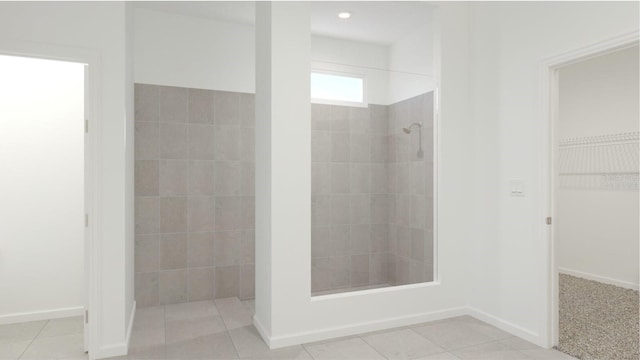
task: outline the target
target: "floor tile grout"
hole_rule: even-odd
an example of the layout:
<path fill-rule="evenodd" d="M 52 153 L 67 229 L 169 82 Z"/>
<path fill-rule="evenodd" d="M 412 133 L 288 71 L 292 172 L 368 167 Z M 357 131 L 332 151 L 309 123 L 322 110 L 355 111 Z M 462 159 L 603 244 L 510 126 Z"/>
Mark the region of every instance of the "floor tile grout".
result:
<path fill-rule="evenodd" d="M 29 344 L 20 355 L 18 358 L 18 360 L 22 358 L 38 337 L 49 322 L 51 320 L 47 320 L 43 325 L 38 332 L 31 340 Z"/>

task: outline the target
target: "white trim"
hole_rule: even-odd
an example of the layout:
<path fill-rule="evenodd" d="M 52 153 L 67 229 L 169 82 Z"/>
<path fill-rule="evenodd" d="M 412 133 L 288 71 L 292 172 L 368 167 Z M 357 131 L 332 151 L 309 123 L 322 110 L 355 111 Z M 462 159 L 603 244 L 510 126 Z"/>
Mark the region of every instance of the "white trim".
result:
<path fill-rule="evenodd" d="M 469 315 L 477 319 L 494 326 L 504 331 L 540 346 L 543 346 L 544 341 L 539 334 L 530 331 L 522 327 L 472 307 L 468 307 L 468 315 Z"/>
<path fill-rule="evenodd" d="M 137 306 L 137 304 L 135 300 L 134 301 L 132 307 L 130 319 L 127 329 L 126 338 L 127 354 L 130 345 L 130 341 L 135 317 Z"/>
<path fill-rule="evenodd" d="M 73 307 L 47 310 L 31 312 L 27 312 L 4 315 L 0 316 L 0 325 L 10 324 L 24 322 L 56 319 L 68 317 L 83 316 L 84 308 L 82 305 L 77 307 Z"/>
<path fill-rule="evenodd" d="M 559 267 L 558 270 L 559 273 L 573 276 L 602 283 L 616 286 L 628 289 L 635 290 L 639 290 L 640 287 L 639 284 L 622 280 L 615 279 L 594 274 L 575 270 L 564 268 Z"/>
<path fill-rule="evenodd" d="M 541 61 L 540 66 L 541 119 L 540 148 L 538 152 L 540 156 L 540 193 L 543 200 L 539 210 L 539 232 L 544 270 L 543 289 L 546 293 L 546 313 L 547 323 L 541 330 L 541 336 L 545 342 L 541 345 L 548 348 L 558 344 L 559 337 L 558 330 L 558 298 L 559 294 L 557 277 L 558 269 L 555 257 L 555 243 L 553 233 L 553 227 L 545 224 L 544 219 L 548 216 L 553 217 L 555 192 L 554 188 L 555 161 L 552 147 L 556 134 L 554 127 L 557 123 L 557 70 L 561 67 L 637 45 L 640 39 L 640 32 L 636 30 L 631 32 L 623 34 L 580 48 L 568 51 Z"/>
<path fill-rule="evenodd" d="M 272 348 L 271 341 L 271 337 L 265 329 L 264 327 L 257 317 L 254 314 L 253 320 L 253 324 L 256 329 L 266 343 L 269 348 Z"/>
<path fill-rule="evenodd" d="M 100 265 L 101 243 L 100 229 L 101 188 L 101 178 L 100 167 L 92 164 L 100 164 L 101 157 L 99 144 L 100 124 L 99 113 L 100 100 L 99 96 L 100 72 L 100 56 L 97 50 L 75 47 L 67 47 L 35 42 L 22 41 L 0 36 L 0 53 L 10 55 L 82 63 L 88 65 L 87 75 L 85 81 L 88 85 L 85 94 L 86 113 L 88 117 L 90 131 L 85 140 L 85 180 L 85 201 L 86 211 L 91 214 L 90 226 L 87 231 L 85 245 L 88 249 L 86 263 L 88 267 L 84 269 L 88 274 L 88 297 L 86 306 L 91 314 L 90 319 L 101 319 L 101 306 L 100 302 L 101 288 L 101 269 Z M 100 320 L 88 322 L 89 332 L 89 359 L 95 359 L 97 354 L 100 340 Z"/>
<path fill-rule="evenodd" d="M 454 317 L 468 314 L 467 307 L 458 307 L 432 312 L 384 319 L 351 324 L 344 326 L 327 328 L 304 332 L 295 333 L 290 335 L 275 337 L 267 336 L 256 318 L 254 318 L 254 325 L 266 341 L 268 346 L 272 349 L 312 342 L 337 338 L 347 336 L 411 325 Z"/>

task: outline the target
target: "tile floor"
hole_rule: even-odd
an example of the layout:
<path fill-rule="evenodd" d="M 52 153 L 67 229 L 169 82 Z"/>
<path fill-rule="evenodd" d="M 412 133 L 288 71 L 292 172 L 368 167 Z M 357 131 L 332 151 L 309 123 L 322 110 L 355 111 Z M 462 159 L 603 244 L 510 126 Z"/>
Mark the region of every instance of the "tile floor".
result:
<path fill-rule="evenodd" d="M 6 325 L 0 325 L 0 360 L 31 359 L 54 359 L 79 360 L 88 358 L 83 349 L 83 316 L 59 319 L 38 321 Z"/>
<path fill-rule="evenodd" d="M 116 359 L 307 359 L 314 360 L 337 359 L 351 360 L 364 359 L 410 359 L 435 360 L 485 359 L 489 360 L 548 359 L 569 360 L 573 358 L 554 350 L 543 349 L 484 323 L 467 316 L 348 337 L 273 350 L 269 350 L 252 325 L 253 302 L 228 298 L 209 301 L 137 309 L 136 317 L 132 333 L 129 355 Z M 0 359 L 87 359 L 82 352 L 82 318 L 65 319 L 0 326 Z"/>

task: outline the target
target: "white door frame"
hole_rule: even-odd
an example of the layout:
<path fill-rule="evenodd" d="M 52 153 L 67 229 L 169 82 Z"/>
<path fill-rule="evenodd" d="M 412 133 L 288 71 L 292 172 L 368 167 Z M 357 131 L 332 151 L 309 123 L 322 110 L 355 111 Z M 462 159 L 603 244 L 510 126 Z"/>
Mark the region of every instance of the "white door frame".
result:
<path fill-rule="evenodd" d="M 85 325 L 84 335 L 84 346 L 91 360 L 98 353 L 99 325 L 100 297 L 99 258 L 100 250 L 98 245 L 99 231 L 99 198 L 100 180 L 98 165 L 100 156 L 98 145 L 99 127 L 98 110 L 99 102 L 98 91 L 100 68 L 98 52 L 90 49 L 56 46 L 48 44 L 23 41 L 17 41 L 0 37 L 0 54 L 80 63 L 85 65 L 85 89 L 84 93 L 85 115 L 88 125 L 89 132 L 85 133 L 84 150 L 84 164 L 85 210 L 91 220 L 85 229 L 84 256 L 85 290 L 85 310 L 91 313 L 90 321 Z"/>
<path fill-rule="evenodd" d="M 559 308 L 558 267 L 556 261 L 556 243 L 554 237 L 554 225 L 546 225 L 543 220 L 547 217 L 554 218 L 554 211 L 555 195 L 557 183 L 555 178 L 557 173 L 557 152 L 555 144 L 557 144 L 558 106 L 558 70 L 563 67 L 595 57 L 638 45 L 640 38 L 640 32 L 636 31 L 617 36 L 591 45 L 565 52 L 553 57 L 543 60 L 540 67 L 542 98 L 542 138 L 540 152 L 542 158 L 540 171 L 542 188 L 541 195 L 543 199 L 540 214 L 541 233 L 546 241 L 546 277 L 545 281 L 547 294 L 547 330 L 546 343 L 547 347 L 557 346 L 559 338 Z"/>

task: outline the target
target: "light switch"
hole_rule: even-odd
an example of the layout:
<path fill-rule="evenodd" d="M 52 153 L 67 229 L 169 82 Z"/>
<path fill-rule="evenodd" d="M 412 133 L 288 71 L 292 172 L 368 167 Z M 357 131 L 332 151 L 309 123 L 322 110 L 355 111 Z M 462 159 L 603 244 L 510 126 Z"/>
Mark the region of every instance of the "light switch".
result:
<path fill-rule="evenodd" d="M 510 180 L 510 196 L 515 197 L 524 197 L 525 195 L 525 181 L 523 180 L 513 179 L 515 180 Z"/>

